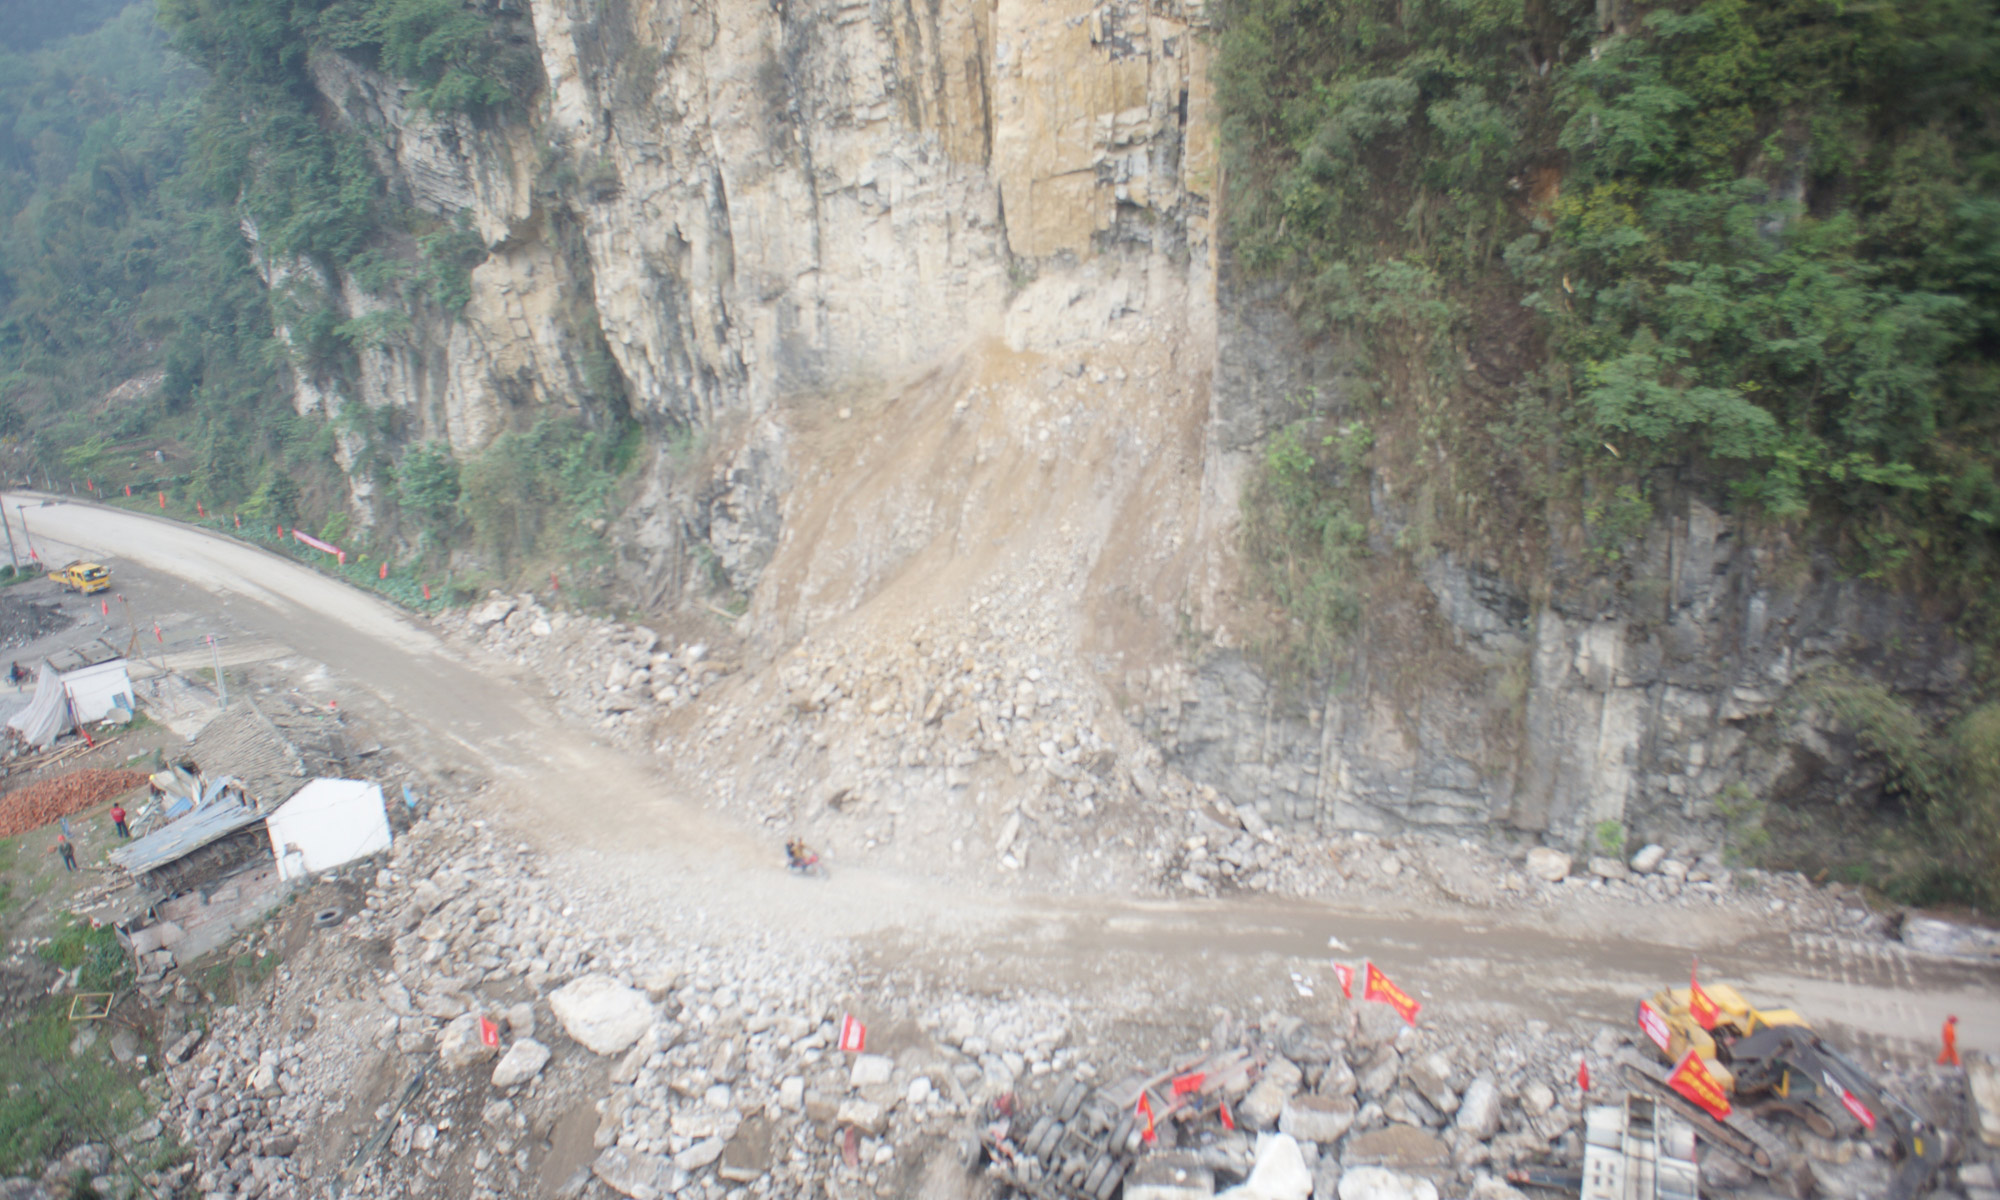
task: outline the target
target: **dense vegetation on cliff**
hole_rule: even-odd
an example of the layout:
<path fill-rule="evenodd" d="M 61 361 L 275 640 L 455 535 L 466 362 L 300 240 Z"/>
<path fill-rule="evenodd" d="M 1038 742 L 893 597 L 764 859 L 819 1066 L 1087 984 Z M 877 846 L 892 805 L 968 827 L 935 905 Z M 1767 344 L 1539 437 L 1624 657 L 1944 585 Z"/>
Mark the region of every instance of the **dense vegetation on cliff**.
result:
<path fill-rule="evenodd" d="M 125 449 L 125 465 L 164 436 L 193 451 L 189 472 L 216 482 L 252 479 L 263 459 L 312 458 L 311 434 L 277 419 L 288 412 L 267 348 L 271 335 L 268 305 L 229 207 L 214 203 L 189 170 L 202 75 L 170 52 L 146 5 L 132 6 L 106 18 L 103 5 L 65 9 L 74 25 L 37 25 L 33 50 L 0 54 L 0 206 L 12 223 L 0 247 L 0 357 L 5 386 L 0 395 L 0 431 L 29 438 L 44 466 L 64 475 L 99 468 Z M 126 380 L 138 380 L 117 403 L 105 397 Z"/>
<path fill-rule="evenodd" d="M 1366 534 L 1355 439 L 1374 445 L 1373 465 L 1417 482 L 1419 517 L 1403 548 L 1454 543 L 1534 576 L 1558 546 L 1580 543 L 1583 563 L 1611 577 L 1665 497 L 1694 490 L 1804 544 L 1833 544 L 1849 572 L 1927 591 L 1960 608 L 1991 677 L 2000 543 L 2000 8 L 1981 0 L 1856 7 L 1822 0 L 1542 3 L 1523 0 L 1232 0 L 1225 10 L 1218 77 L 1231 182 L 1229 219 L 1237 267 L 1285 279 L 1303 320 L 1352 346 L 1361 367 L 1341 404 L 1312 406 L 1277 441 L 1249 503 L 1251 545 L 1291 654 L 1323 655 L 1357 611 L 1354 563 Z M 1971 725 L 1905 752 L 1894 782 L 1950 843 L 1958 865 L 2000 883 L 1992 852 L 2000 795 L 1975 796 Z"/>
<path fill-rule="evenodd" d="M 0 253 L 0 431 L 23 447 L 10 466 L 70 482 L 164 493 L 170 504 L 347 531 L 347 473 L 369 477 L 377 509 L 371 549 L 441 555 L 456 546 L 499 568 L 540 553 L 572 561 L 604 550 L 575 544 L 609 513 L 609 487 L 635 450 L 627 422 L 588 429 L 557 419 L 504 435 L 483 457 L 461 465 L 442 444 L 411 445 L 394 412 L 294 413 L 295 378 L 337 396 L 350 391 L 362 349 L 407 335 L 411 313 L 429 312 L 446 324 L 466 303 L 484 244 L 465 224 L 418 212 L 387 191 L 358 132 L 329 117 L 308 73 L 311 54 L 335 52 L 408 81 L 418 107 L 490 121 L 514 115 L 539 85 L 539 68 L 518 20 L 460 0 L 161 0 L 160 4 L 96 0 L 15 22 L 0 60 L 0 198 L 14 226 Z M 325 281 L 343 278 L 392 305 L 351 320 Z M 246 233 L 263 263 L 284 265 L 282 282 L 267 289 Z"/>

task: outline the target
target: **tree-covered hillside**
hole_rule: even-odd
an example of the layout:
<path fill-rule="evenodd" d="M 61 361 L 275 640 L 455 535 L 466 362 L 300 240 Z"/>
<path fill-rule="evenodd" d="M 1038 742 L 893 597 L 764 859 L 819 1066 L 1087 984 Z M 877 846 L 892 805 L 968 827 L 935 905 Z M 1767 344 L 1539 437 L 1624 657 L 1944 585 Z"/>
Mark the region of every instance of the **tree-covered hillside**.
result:
<path fill-rule="evenodd" d="M 0 427 L 26 442 L 41 465 L 58 475 L 190 487 L 213 503 L 260 494 L 263 508 L 290 520 L 303 494 L 326 506 L 337 493 L 329 433 L 323 422 L 302 420 L 291 413 L 285 360 L 274 339 L 268 298 L 251 262 L 231 197 L 200 171 L 205 74 L 171 49 L 149 3 L 139 2 L 86 29 L 56 30 L 31 51 L 0 54 L 0 207 L 11 223 L 0 252 Z"/>
<path fill-rule="evenodd" d="M 391 193 L 370 162 L 362 134 L 331 113 L 306 72 L 310 55 L 335 53 L 408 82 L 417 108 L 485 123 L 520 119 L 541 78 L 518 11 L 468 0 L 165 0 L 120 6 L 99 0 L 21 21 L 17 49 L 0 54 L 0 208 L 14 223 L 0 258 L 0 432 L 16 443 L 6 468 L 164 495 L 175 508 L 324 524 L 379 554 L 467 559 L 501 573 L 536 555 L 597 562 L 604 547 L 576 543 L 611 512 L 613 482 L 637 449 L 615 366 L 596 337 L 592 394 L 581 396 L 594 427 L 552 417 L 503 435 L 489 453 L 462 465 L 440 444 L 414 445 L 397 412 L 348 405 L 363 349 L 408 335 L 413 316 L 448 326 L 470 297 L 469 273 L 487 251 L 467 225 L 418 211 Z M 365 533 L 348 521 L 347 472 L 366 475 L 376 507 Z M 339 278 L 387 303 L 353 319 L 320 281 Z M 333 413 L 295 414 L 291 394 L 299 377 L 336 399 Z M 288 264 L 287 283 L 267 290 L 252 260 L 247 228 L 267 262 Z M 345 472 L 334 452 L 344 434 L 349 460 Z"/>
<path fill-rule="evenodd" d="M 1701 473 L 1747 509 L 1779 519 L 1817 515 L 1841 526 L 1860 570 L 1887 577 L 1903 567 L 1981 579 L 1994 569 L 2000 512 L 2000 8 L 1985 0 L 1854 6 L 1819 0 L 1650 4 L 1451 0 L 1410 3 L 1238 0 L 1229 9 L 1220 70 L 1232 180 L 1230 224 L 1244 266 L 1289 277 L 1306 318 L 1373 347 L 1385 405 L 1478 403 L 1483 450 L 1535 481 L 1536 498 L 1582 487 L 1598 548 L 1609 557 L 1644 514 L 1661 469 Z M 1522 330 L 1536 353 L 1479 369 L 1481 326 Z"/>
<path fill-rule="evenodd" d="M 1397 548 L 1417 558 L 1446 546 L 1501 565 L 1531 591 L 1544 591 L 1558 565 L 1640 594 L 1628 559 L 1660 503 L 1691 494 L 1721 505 L 1795 555 L 1831 549 L 1841 570 L 1927 596 L 1980 652 L 1979 676 L 1990 686 L 2000 637 L 2000 199 L 2000 5 L 1984 0 L 1857 5 L 1828 0 L 1230 0 L 1223 10 L 1217 85 L 1224 111 L 1233 269 L 1285 283 L 1301 320 L 1350 348 L 1346 394 L 1309 403 L 1275 442 L 1245 507 L 1253 565 L 1278 612 L 1270 650 L 1307 670 L 1328 660 L 1362 610 L 1371 468 L 1397 477 L 1414 515 Z M 1855 704 L 1912 737 L 1877 739 L 1902 802 L 1928 815 L 1954 867 L 2000 900 L 2000 795 L 1991 788 L 1992 719 L 1914 713 Z"/>

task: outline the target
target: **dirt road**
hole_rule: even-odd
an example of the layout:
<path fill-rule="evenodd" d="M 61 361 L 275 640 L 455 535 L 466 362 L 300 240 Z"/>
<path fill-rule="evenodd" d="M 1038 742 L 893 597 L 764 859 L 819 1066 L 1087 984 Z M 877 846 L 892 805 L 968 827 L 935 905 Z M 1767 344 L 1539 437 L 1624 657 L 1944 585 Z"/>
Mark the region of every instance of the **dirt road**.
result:
<path fill-rule="evenodd" d="M 831 881 L 794 880 L 777 867 L 773 835 L 728 823 L 674 790 L 653 762 L 601 744 L 557 716 L 520 681 L 469 660 L 390 605 L 293 562 L 227 538 L 126 511 L 58 502 L 26 510 L 46 561 L 67 548 L 113 564 L 121 588 L 152 612 L 180 608 L 243 637 L 276 641 L 327 667 L 343 705 L 381 706 L 377 717 L 407 727 L 406 749 L 496 780 L 494 818 L 543 849 L 575 879 L 592 881 L 606 920 L 684 930 L 691 919 L 722 928 L 853 940 L 889 972 L 918 972 L 974 990 L 1045 987 L 1054 979 L 1101 992 L 1136 1012 L 1157 1004 L 1203 1005 L 1291 988 L 1293 971 L 1330 989 L 1329 938 L 1394 972 L 1442 1020 L 1588 1019 L 1627 1024 L 1634 999 L 1686 974 L 1691 953 L 1701 953 L 1706 978 L 1728 978 L 1756 997 L 1789 1004 L 1837 1027 L 1874 1059 L 1921 1054 L 1948 1012 L 1960 1015 L 1963 1045 L 2000 1050 L 2000 967 L 1932 959 L 1868 940 L 1768 932 L 1731 918 L 1629 909 L 1584 922 L 1251 900 L 1148 902 L 1126 898 L 1026 898 L 937 886 L 844 863 Z M 7 496 L 9 511 L 40 496 Z"/>

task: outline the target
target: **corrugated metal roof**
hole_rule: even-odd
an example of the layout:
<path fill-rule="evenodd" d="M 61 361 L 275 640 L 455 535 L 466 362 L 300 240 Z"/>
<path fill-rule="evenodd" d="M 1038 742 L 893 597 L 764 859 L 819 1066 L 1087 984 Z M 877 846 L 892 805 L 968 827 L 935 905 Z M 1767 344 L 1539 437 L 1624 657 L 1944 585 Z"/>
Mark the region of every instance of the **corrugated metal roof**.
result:
<path fill-rule="evenodd" d="M 225 775 L 237 777 L 252 800 L 266 809 L 278 806 L 304 785 L 308 778 L 304 762 L 296 747 L 248 697 L 233 701 L 229 708 L 209 722 L 191 742 L 188 751 L 211 781 Z"/>
<path fill-rule="evenodd" d="M 263 819 L 263 813 L 232 798 L 219 800 L 161 829 L 113 850 L 109 856 L 112 862 L 136 876 L 176 861 L 198 849 Z"/>

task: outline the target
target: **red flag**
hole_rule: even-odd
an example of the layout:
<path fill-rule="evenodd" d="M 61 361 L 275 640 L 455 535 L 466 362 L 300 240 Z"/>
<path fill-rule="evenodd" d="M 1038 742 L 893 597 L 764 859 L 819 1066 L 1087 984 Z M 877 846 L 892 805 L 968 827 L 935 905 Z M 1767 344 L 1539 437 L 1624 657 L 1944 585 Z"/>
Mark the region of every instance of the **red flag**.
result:
<path fill-rule="evenodd" d="M 422 585 L 422 590 L 423 598 L 429 602 L 432 598 L 431 590 L 427 583 Z"/>
<path fill-rule="evenodd" d="M 235 528 L 240 530 L 241 524 L 240 515 L 238 515 L 233 517 L 234 524 Z"/>
<path fill-rule="evenodd" d="M 158 504 L 161 509 L 166 509 L 166 502 L 163 491 L 158 493 Z"/>
<path fill-rule="evenodd" d="M 865 1050 L 866 1040 L 866 1026 L 850 1013 L 843 1016 L 840 1028 L 838 1045 L 840 1050 L 851 1053 L 861 1053 Z"/>
<path fill-rule="evenodd" d="M 1421 1005 L 1389 980 L 1373 963 L 1369 962 L 1365 966 L 1364 1000 L 1383 1002 L 1389 1004 L 1409 1023 L 1414 1026 Z"/>
<path fill-rule="evenodd" d="M 482 1043 L 488 1047 L 497 1047 L 499 1043 L 499 1031 L 496 1023 L 489 1018 L 482 1015 L 479 1019 L 479 1027 Z"/>
<path fill-rule="evenodd" d="M 1579 1064 L 1577 1079 L 1580 1090 L 1587 1093 L 1591 1088 L 1590 1075 L 1586 1059 L 1580 1059 Z"/>
<path fill-rule="evenodd" d="M 1222 1101 L 1218 1107 L 1218 1112 L 1221 1122 L 1226 1130 L 1235 1131 L 1237 1127 L 1227 1101 Z"/>
<path fill-rule="evenodd" d="M 1205 1072 L 1195 1072 L 1174 1078 L 1171 1082 L 1171 1095 L 1178 1097 L 1193 1092 L 1198 1091 L 1205 1079 Z"/>
<path fill-rule="evenodd" d="M 198 515 L 201 517 L 206 518 L 206 514 L 205 509 L 201 502 L 197 500 L 196 504 Z"/>
<path fill-rule="evenodd" d="M 1664 1018 L 1645 1001 L 1641 999 L 1637 1006 L 1637 1015 L 1638 1023 L 1650 1040 L 1654 1042 L 1663 1054 L 1669 1053 L 1671 1038 L 1670 1030 Z"/>
<path fill-rule="evenodd" d="M 94 481 L 87 478 L 86 485 L 86 489 L 89 491 L 94 491 Z"/>
<path fill-rule="evenodd" d="M 378 579 L 386 580 L 388 572 L 388 565 L 385 559 L 381 562 L 378 574 Z"/>
<path fill-rule="evenodd" d="M 1155 1121 L 1149 1093 L 1142 1090 L 1138 1099 L 1135 1111 L 1136 1115 L 1144 1117 L 1145 1124 L 1143 1139 L 1145 1143 L 1151 1144 L 1157 1141 L 1156 1134 Z"/>
<path fill-rule="evenodd" d="M 1728 1096 L 1697 1053 L 1690 1050 L 1676 1067 L 1668 1082 L 1675 1090 L 1707 1111 L 1718 1120 L 1726 1118 L 1732 1109 Z"/>
<path fill-rule="evenodd" d="M 1704 1030 L 1712 1030 L 1721 1017 L 1719 1008 L 1698 983 L 1698 958 L 1691 967 L 1689 1010 L 1691 1018 Z"/>
<path fill-rule="evenodd" d="M 125 497 L 130 498 L 132 494 L 131 486 L 128 483 L 124 488 Z"/>
<path fill-rule="evenodd" d="M 159 624 L 155 623 L 154 627 L 156 636 L 156 641 L 163 645 L 163 634 Z"/>
<path fill-rule="evenodd" d="M 1333 968 L 1345 998 L 1352 999 L 1352 988 L 1353 972 L 1350 966 L 1339 963 L 1334 963 Z"/>

